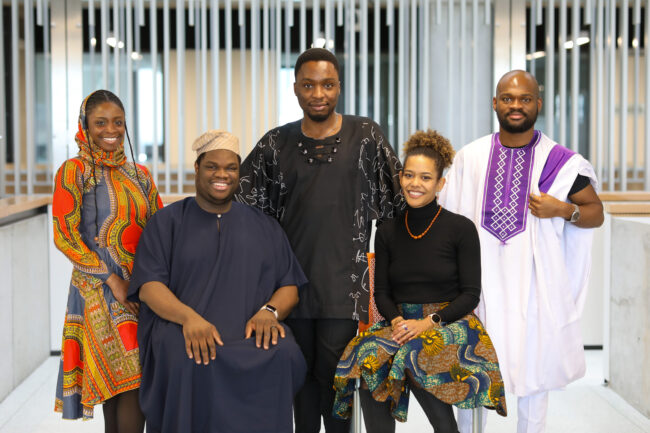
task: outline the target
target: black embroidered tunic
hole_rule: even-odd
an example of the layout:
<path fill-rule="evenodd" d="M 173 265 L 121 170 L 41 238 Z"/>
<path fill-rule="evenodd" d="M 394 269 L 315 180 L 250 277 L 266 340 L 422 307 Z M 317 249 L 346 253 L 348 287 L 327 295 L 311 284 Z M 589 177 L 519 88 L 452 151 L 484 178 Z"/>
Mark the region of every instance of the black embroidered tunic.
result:
<path fill-rule="evenodd" d="M 291 316 L 297 318 L 325 318 L 366 319 L 368 302 L 367 253 L 372 219 L 383 220 L 394 217 L 404 203 L 399 188 L 398 174 L 401 164 L 378 125 L 368 118 L 344 115 L 340 132 L 321 140 L 311 139 L 302 134 L 299 120 L 271 130 L 263 136 L 242 164 L 240 174 L 240 189 L 234 198 L 239 201 L 261 209 L 278 220 L 285 231 L 293 249 L 309 281 L 309 287 L 301 293 L 300 303 Z"/>

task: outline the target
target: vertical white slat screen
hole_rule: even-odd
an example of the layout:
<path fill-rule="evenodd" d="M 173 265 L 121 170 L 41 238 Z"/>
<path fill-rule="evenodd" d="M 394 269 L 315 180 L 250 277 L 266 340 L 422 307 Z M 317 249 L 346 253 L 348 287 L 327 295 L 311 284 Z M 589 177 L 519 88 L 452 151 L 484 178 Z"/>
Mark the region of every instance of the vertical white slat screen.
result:
<path fill-rule="evenodd" d="M 120 0 L 113 0 L 113 9 L 112 34 L 114 39 L 115 47 L 113 47 L 113 90 L 119 97 L 120 93 L 120 54 L 119 45 L 122 38 L 120 31 Z"/>
<path fill-rule="evenodd" d="M 547 0 L 546 15 L 546 38 L 545 45 L 546 49 L 545 64 L 545 86 L 543 96 L 546 101 L 545 108 L 545 116 L 546 126 L 545 131 L 548 136 L 554 137 L 554 126 L 555 112 L 554 108 L 555 82 L 555 68 L 554 64 L 555 54 L 555 46 L 556 42 L 554 37 L 555 31 L 555 0 Z"/>
<path fill-rule="evenodd" d="M 100 17 L 101 37 L 98 42 L 101 47 L 102 73 L 102 88 L 109 89 L 109 54 L 108 50 L 109 48 L 108 43 L 104 43 L 108 40 L 108 27 L 109 17 L 108 0 L 101 0 L 100 7 Z"/>
<path fill-rule="evenodd" d="M 182 194 L 184 191 L 184 181 L 185 167 L 184 169 L 185 154 L 184 150 L 185 146 L 185 50 L 185 0 L 176 0 L 176 47 L 177 69 L 177 120 L 177 156 L 178 160 L 177 167 L 177 193 Z"/>
<path fill-rule="evenodd" d="M 381 35 L 380 31 L 381 23 L 381 0 L 374 0 L 373 5 L 373 39 L 374 37 L 373 52 L 373 118 L 378 124 L 380 121 L 381 109 L 381 88 L 380 84 L 381 72 Z"/>
<path fill-rule="evenodd" d="M 246 75 L 246 29 L 247 29 L 245 17 L 246 10 L 244 6 L 244 0 L 239 1 L 238 13 L 240 40 L 239 52 L 240 64 L 240 78 L 239 82 L 240 90 L 239 100 L 240 106 L 240 121 L 243 126 L 247 119 L 248 114 L 247 109 L 247 96 L 246 92 L 247 86 L 243 84 L 247 82 Z M 241 126 L 239 137 L 241 151 L 246 154 L 248 150 L 247 140 L 248 134 L 247 128 Z"/>
<path fill-rule="evenodd" d="M 150 111 L 152 119 L 153 133 L 152 161 L 153 165 L 152 170 L 152 174 L 155 184 L 159 186 L 159 161 L 160 163 L 159 146 L 160 138 L 158 134 L 158 111 L 159 101 L 157 77 L 158 63 L 157 13 L 156 0 L 150 0 L 149 20 L 150 34 L 149 32 L 150 44 L 151 67 L 153 80 L 150 84 L 152 87 L 152 108 Z M 166 183 L 169 183 L 167 178 Z"/>
<path fill-rule="evenodd" d="M 5 62 L 5 55 L 4 48 L 5 44 L 4 37 L 4 19 L 0 19 L 0 200 L 8 195 L 7 190 L 7 185 L 6 176 L 7 172 L 6 165 L 8 140 L 7 142 L 6 106 L 6 95 L 5 91 L 6 87 Z"/>
<path fill-rule="evenodd" d="M 201 127 L 196 133 L 196 135 L 208 130 L 208 77 L 208 13 L 207 0 L 200 0 L 200 32 L 201 72 L 201 84 L 200 89 L 202 113 L 201 114 Z"/>
<path fill-rule="evenodd" d="M 35 112 L 34 105 L 35 90 L 34 69 L 34 36 L 33 15 L 32 0 L 24 0 L 24 51 L 25 101 L 25 140 L 26 150 L 25 155 L 26 169 L 26 191 L 28 195 L 34 194 L 34 162 L 35 158 L 34 119 Z"/>
<path fill-rule="evenodd" d="M 299 51 L 304 52 L 307 48 L 307 25 L 306 27 L 307 19 L 307 15 L 306 6 L 307 0 L 300 0 L 300 10 L 299 12 L 300 16 L 299 21 L 300 19 L 300 47 Z"/>
<path fill-rule="evenodd" d="M 596 125 L 595 131 L 596 151 L 596 174 L 600 182 L 604 182 L 604 171 L 605 167 L 604 160 L 604 130 L 605 124 L 604 120 L 605 110 L 605 82 L 604 78 L 605 64 L 605 41 L 606 27 L 604 19 L 604 0 L 597 0 L 596 21 L 597 32 L 596 49 L 597 62 L 596 73 L 596 117 L 595 121 Z"/>
<path fill-rule="evenodd" d="M 356 79 L 356 19 L 356 0 L 349 0 L 348 18 L 349 18 L 347 31 L 349 44 L 348 45 L 348 56 L 346 66 L 349 71 L 348 94 L 348 102 L 349 100 L 348 111 L 349 114 L 357 114 L 356 103 L 357 90 Z"/>
<path fill-rule="evenodd" d="M 645 63 L 645 100 L 644 121 L 645 139 L 644 154 L 645 158 L 644 171 L 644 190 L 650 190 L 650 54 L 648 49 L 650 42 L 650 6 L 646 2 L 645 9 L 645 27 L 644 31 Z"/>
<path fill-rule="evenodd" d="M 572 37 L 573 43 L 571 53 L 571 107 L 570 105 L 571 113 L 570 119 L 571 121 L 570 129 L 571 133 L 570 146 L 573 151 L 578 152 L 579 148 L 579 85 L 579 75 L 580 67 L 579 63 L 580 53 L 580 45 L 578 42 L 579 37 L 580 15 L 580 0 L 573 0 L 571 17 Z M 569 142 L 565 145 L 569 148 Z"/>
<path fill-rule="evenodd" d="M 389 141 L 398 149 L 398 143 L 396 140 L 396 134 L 397 130 L 396 125 L 395 100 L 395 82 L 396 77 L 395 64 L 395 27 L 394 22 L 395 16 L 395 9 L 393 6 L 393 0 L 387 0 L 387 18 L 386 25 L 388 26 L 389 36 L 389 48 L 388 61 L 389 65 L 388 80 L 388 131 Z"/>
<path fill-rule="evenodd" d="M 316 42 L 319 37 L 320 29 L 320 4 L 319 0 L 312 0 L 312 40 L 310 45 Z"/>
<path fill-rule="evenodd" d="M 251 124 L 250 128 L 251 130 L 249 145 L 254 143 L 259 139 L 257 107 L 259 106 L 258 87 L 258 76 L 259 72 L 258 67 L 258 54 L 260 26 L 259 19 L 259 0 L 251 0 L 251 78 L 250 82 L 251 88 L 251 104 L 250 102 Z M 251 149 L 250 145 L 246 148 Z"/>
<path fill-rule="evenodd" d="M 132 0 L 125 0 L 126 24 L 125 32 L 126 44 L 126 92 L 125 109 L 126 119 L 132 119 L 134 119 L 133 102 L 134 89 L 133 88 L 133 61 L 132 57 L 133 51 L 133 31 Z M 139 141 L 137 138 L 137 134 L 133 134 L 133 129 L 129 132 L 132 142 L 134 155 L 137 161 L 138 156 L 140 152 Z M 129 125 L 128 120 L 127 121 L 127 128 Z"/>
<path fill-rule="evenodd" d="M 270 106 L 271 102 L 270 85 L 270 80 L 269 76 L 270 72 L 270 21 L 270 7 L 269 0 L 263 0 L 263 75 L 264 97 L 263 105 L 264 113 L 264 120 L 263 127 L 264 131 L 268 130 L 270 125 Z M 301 9 L 304 2 L 304 0 L 301 0 Z M 301 33 L 303 25 L 301 24 Z M 301 16 L 301 22 L 302 24 L 302 14 Z"/>
<path fill-rule="evenodd" d="M 423 0 L 423 14 L 423 25 L 421 31 L 422 50 L 423 54 L 421 59 L 422 67 L 422 99 L 421 129 L 427 129 L 428 127 L 430 109 L 429 111 L 430 97 L 430 76 L 431 58 L 430 54 L 431 48 L 430 34 L 431 22 L 431 5 L 429 0 Z"/>
<path fill-rule="evenodd" d="M 609 68 L 608 81 L 608 120 L 607 124 L 608 132 L 608 150 L 607 154 L 608 166 L 607 175 L 608 189 L 612 192 L 615 188 L 616 179 L 615 172 L 615 145 L 616 97 L 615 93 L 616 77 L 616 5 L 615 0 L 609 0 L 608 9 L 608 39 L 608 64 Z"/>
<path fill-rule="evenodd" d="M 407 114 L 409 119 L 408 126 L 408 131 L 413 131 L 417 130 L 417 87 L 413 84 L 417 82 L 418 62 L 418 36 L 417 32 L 418 26 L 417 14 L 418 4 L 418 0 L 410 0 L 411 4 L 410 19 L 410 41 L 409 45 L 410 49 L 408 53 L 410 64 L 410 73 L 408 81 L 409 87 L 409 110 Z M 406 137 L 401 141 L 405 141 Z"/>
<path fill-rule="evenodd" d="M 369 61 L 368 57 L 369 53 L 368 46 L 368 0 L 360 0 L 360 42 L 360 89 L 359 93 L 360 99 L 359 110 L 358 114 L 365 117 L 368 117 L 368 73 Z M 325 41 L 330 41 L 327 37 Z"/>
<path fill-rule="evenodd" d="M 165 178 L 165 194 L 171 194 L 171 147 L 170 143 L 172 142 L 171 135 L 171 80 L 170 76 L 171 72 L 170 23 L 170 0 L 163 0 L 163 43 L 164 53 L 163 57 L 164 61 L 163 74 L 164 124 L 164 134 Z"/>
<path fill-rule="evenodd" d="M 640 86 L 640 26 L 641 22 L 640 11 L 640 0 L 634 0 L 633 33 L 633 54 L 634 58 L 633 67 L 633 89 L 637 90 Z M 639 175 L 639 147 L 635 144 L 639 142 L 639 120 L 640 114 L 639 91 L 633 91 L 633 131 L 632 142 L 634 145 L 632 150 L 633 154 L 632 161 L 632 179 L 637 182 Z"/>
<path fill-rule="evenodd" d="M 219 0 L 211 0 L 210 7 L 211 31 L 210 35 L 211 45 L 211 55 L 212 79 L 211 83 L 212 89 L 212 128 L 217 130 L 220 126 L 220 107 L 221 103 L 220 98 L 220 27 L 220 19 Z"/>
<path fill-rule="evenodd" d="M 396 149 L 417 129 L 436 128 L 458 148 L 493 129 L 491 103 L 495 57 L 509 54 L 509 65 L 523 64 L 516 51 L 501 48 L 509 41 L 492 40 L 495 25 L 514 28 L 519 24 L 505 22 L 493 12 L 516 0 L 223 0 L 161 0 L 87 0 L 81 5 L 87 10 L 83 92 L 101 87 L 115 91 L 124 103 L 136 159 L 143 158 L 163 192 L 189 192 L 188 174 L 192 172 L 191 140 L 208 128 L 225 128 L 237 134 L 245 155 L 264 132 L 277 125 L 288 99 L 294 98 L 285 81 L 299 52 L 315 44 L 331 50 L 341 59 L 343 94 L 337 111 L 371 117 L 380 124 Z M 528 27 L 523 30 L 530 48 L 527 67 L 543 85 L 544 108 L 538 126 L 553 139 L 575 151 L 583 152 L 594 164 L 599 179 L 607 191 L 650 190 L 650 60 L 646 50 L 650 29 L 650 6 L 646 0 L 526 0 Z M 0 74 L 4 68 L 13 85 L 0 81 L 0 168 L 0 198 L 12 194 L 41 192 L 51 188 L 53 157 L 62 153 L 54 147 L 50 92 L 52 77 L 49 34 L 50 9 L 61 7 L 46 0 L 12 0 L 6 6 L 10 13 L 9 47 L 0 60 Z M 170 18 L 176 16 L 176 33 L 170 36 Z M 539 25 L 545 30 L 545 42 L 538 39 Z M 189 25 L 194 46 L 185 33 Z M 150 100 L 140 98 L 145 88 Z M 237 13 L 237 26 L 233 26 L 233 13 Z M 162 38 L 162 52 L 158 51 L 158 39 Z M 65 102 L 78 107 L 79 100 Z M 239 44 L 233 43 L 237 31 Z"/>
<path fill-rule="evenodd" d="M 620 87 L 620 106 L 619 149 L 619 167 L 620 189 L 624 191 L 627 190 L 627 134 L 628 126 L 627 122 L 628 116 L 628 12 L 629 8 L 628 0 L 622 0 L 622 13 L 619 13 L 620 17 L 620 28 L 621 36 L 619 36 L 620 43 L 616 40 L 620 50 L 621 78 L 619 81 Z"/>
<path fill-rule="evenodd" d="M 566 56 L 566 44 L 567 40 L 566 36 L 567 30 L 567 0 L 560 0 L 560 24 L 559 28 L 560 32 L 559 39 L 559 52 L 558 52 L 560 64 L 559 75 L 558 79 L 559 83 L 560 97 L 559 117 L 560 128 L 556 139 L 565 146 L 567 144 L 566 137 L 566 114 L 567 112 L 566 107 L 567 103 L 566 92 L 567 73 Z"/>
<path fill-rule="evenodd" d="M 232 38 L 232 0 L 225 0 L 225 6 L 226 48 L 226 114 L 227 118 L 226 123 L 226 129 L 231 132 L 233 123 L 232 114 L 232 56 L 232 47 L 233 43 Z M 277 0 L 279 5 L 280 1 L 281 0 Z"/>
<path fill-rule="evenodd" d="M 13 124 L 13 159 L 14 193 L 18 194 L 22 193 L 21 186 L 21 175 L 20 171 L 21 165 L 21 126 L 20 97 L 19 86 L 12 84 L 12 104 L 13 108 L 12 112 Z M 12 38 L 11 42 L 12 52 L 11 58 L 12 66 L 12 81 L 14 82 L 18 79 L 20 70 L 19 65 L 20 60 L 19 53 L 19 0 L 11 0 L 11 26 Z"/>
<path fill-rule="evenodd" d="M 398 42 L 397 67 L 398 65 L 397 78 L 397 138 L 397 142 L 393 143 L 399 150 L 406 137 L 405 122 L 406 105 L 405 100 L 407 89 L 405 85 L 406 81 L 406 48 L 407 48 L 405 31 L 406 23 L 406 10 L 407 0 L 397 0 L 398 4 L 398 26 L 400 30 L 399 35 L 397 35 Z"/>
<path fill-rule="evenodd" d="M 448 0 L 447 9 L 447 78 L 447 105 L 448 109 L 447 120 L 447 135 L 453 135 L 453 117 L 452 113 L 454 112 L 454 90 L 455 86 L 454 73 L 454 53 L 455 49 L 453 45 L 454 37 L 454 0 Z"/>

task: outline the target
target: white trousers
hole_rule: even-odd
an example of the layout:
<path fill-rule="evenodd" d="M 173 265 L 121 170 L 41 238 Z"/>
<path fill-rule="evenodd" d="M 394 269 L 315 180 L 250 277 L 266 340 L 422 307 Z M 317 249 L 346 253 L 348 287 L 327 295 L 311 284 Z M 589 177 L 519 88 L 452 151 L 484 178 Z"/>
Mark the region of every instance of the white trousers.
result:
<path fill-rule="evenodd" d="M 517 424 L 517 433 L 543 433 L 545 429 L 548 404 L 548 392 L 542 392 L 533 395 L 522 397 L 518 397 Z M 458 409 L 457 416 L 457 422 L 460 433 L 472 433 L 472 410 L 468 410 Z M 488 410 L 482 408 L 482 429 L 481 433 L 485 431 Z"/>

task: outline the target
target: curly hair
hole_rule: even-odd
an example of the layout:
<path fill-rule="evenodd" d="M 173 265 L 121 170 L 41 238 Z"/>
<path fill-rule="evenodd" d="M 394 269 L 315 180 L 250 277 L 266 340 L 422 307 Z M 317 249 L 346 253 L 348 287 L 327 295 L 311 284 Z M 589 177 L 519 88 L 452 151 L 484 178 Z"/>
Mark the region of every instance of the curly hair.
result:
<path fill-rule="evenodd" d="M 438 178 L 442 177 L 443 171 L 451 165 L 455 152 L 449 140 L 434 130 L 430 130 L 424 131 L 417 131 L 409 137 L 403 146 L 404 160 L 404 167 L 410 156 L 421 155 L 425 156 L 434 160 L 438 176 Z"/>

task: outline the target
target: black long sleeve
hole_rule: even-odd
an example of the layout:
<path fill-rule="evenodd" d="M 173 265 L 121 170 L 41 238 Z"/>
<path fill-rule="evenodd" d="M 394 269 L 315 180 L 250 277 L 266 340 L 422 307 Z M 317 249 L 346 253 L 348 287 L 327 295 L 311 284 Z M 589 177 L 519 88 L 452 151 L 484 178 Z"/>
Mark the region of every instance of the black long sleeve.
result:
<path fill-rule="evenodd" d="M 391 320 L 400 315 L 396 303 L 428 303 L 449 302 L 449 305 L 438 312 L 443 322 L 452 322 L 468 314 L 479 304 L 481 272 L 480 265 L 480 248 L 478 234 L 474 224 L 467 218 L 442 209 L 439 216 L 425 236 L 419 239 L 412 239 L 405 228 L 405 214 L 381 225 L 377 232 L 375 243 L 375 300 L 379 311 L 386 319 Z M 424 207 L 415 209 L 408 208 L 408 224 L 412 233 L 418 235 L 424 232 L 438 210 L 437 201 Z"/>

